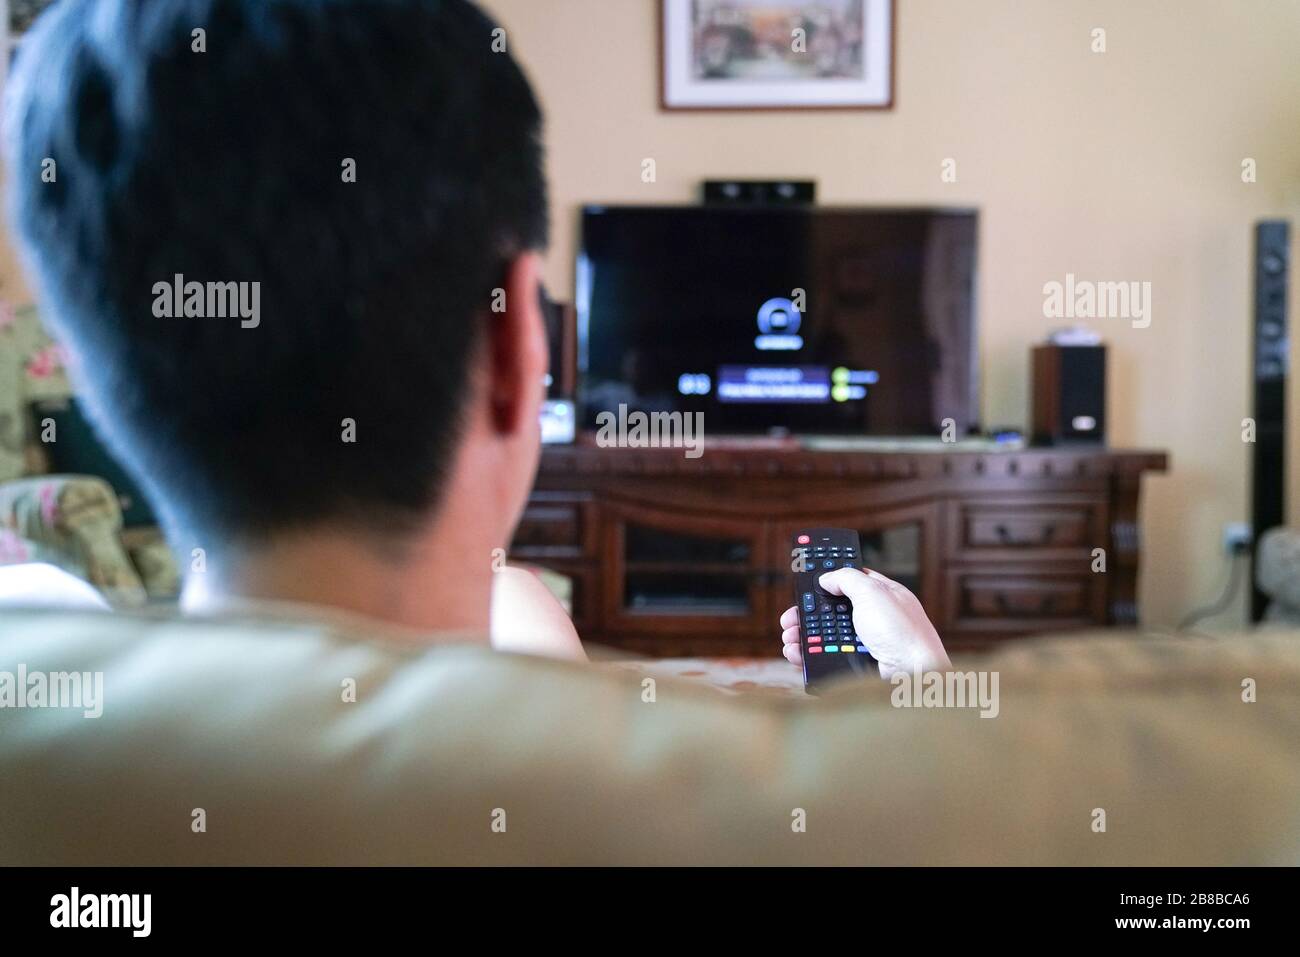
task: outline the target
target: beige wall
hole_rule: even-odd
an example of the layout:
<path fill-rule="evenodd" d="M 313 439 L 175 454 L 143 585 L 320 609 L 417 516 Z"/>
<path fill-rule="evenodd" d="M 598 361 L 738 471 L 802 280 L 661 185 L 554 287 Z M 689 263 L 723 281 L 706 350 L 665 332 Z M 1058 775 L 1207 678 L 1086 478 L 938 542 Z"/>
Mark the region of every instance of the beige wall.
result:
<path fill-rule="evenodd" d="M 1056 323 L 1042 317 L 1043 284 L 1072 272 L 1082 279 L 1151 281 L 1154 321 L 1144 330 L 1114 319 L 1095 322 L 1111 346 L 1110 414 L 1113 445 L 1167 448 L 1173 456 L 1171 474 L 1145 484 L 1145 563 L 1141 594 L 1145 622 L 1162 627 L 1216 596 L 1228 572 L 1219 550 L 1222 524 L 1247 518 L 1248 447 L 1240 439 L 1240 421 L 1247 413 L 1250 226 L 1260 216 L 1300 214 L 1300 2 L 1287 0 L 898 0 L 896 107 L 889 112 L 672 114 L 658 110 L 657 4 L 649 0 L 488 0 L 546 105 L 556 235 L 549 262 L 549 282 L 555 294 L 570 294 L 577 207 L 584 201 L 682 202 L 691 200 L 702 177 L 813 176 L 825 203 L 958 203 L 982 209 L 980 303 L 983 418 L 989 424 L 1022 424 L 1026 421 L 1028 349 Z M 957 160 L 958 182 L 942 183 L 939 164 L 948 156 Z M 1242 158 L 1258 161 L 1258 183 L 1242 184 Z M 1090 30 L 1107 30 L 1107 53 L 1090 52 Z M 641 161 L 656 159 L 658 182 L 641 183 Z"/>
<path fill-rule="evenodd" d="M 1262 215 L 1300 216 L 1300 1 L 1269 0 L 899 0 L 896 108 L 888 112 L 720 114 L 671 114 L 657 109 L 656 4 L 651 0 L 487 0 L 529 70 L 547 109 L 556 235 L 547 270 L 554 292 L 569 296 L 577 207 L 584 201 L 682 202 L 706 176 L 811 176 L 826 203 L 959 203 L 982 209 L 980 304 L 983 418 L 988 423 L 1021 424 L 1026 417 L 1028 347 L 1054 325 L 1042 316 L 1042 284 L 1073 272 L 1081 278 L 1153 282 L 1153 323 L 1142 331 L 1115 320 L 1098 323 L 1112 347 L 1110 402 L 1113 444 L 1170 449 L 1173 472 L 1145 484 L 1143 607 L 1147 624 L 1166 625 L 1216 595 L 1228 571 L 1218 551 L 1222 524 L 1246 518 L 1248 457 L 1238 424 L 1249 411 L 1247 389 L 1250 227 Z M 0 243 L 0 297 L 24 298 L 8 246 Z M 1259 182 L 1246 186 L 1238 174 L 1243 156 L 1257 159 Z M 1107 29 L 1108 53 L 1091 54 L 1089 32 L 1099 26 Z M 958 182 L 940 182 L 940 162 L 949 156 L 958 162 Z M 641 161 L 657 161 L 658 183 L 640 182 Z M 1293 467 L 1292 515 L 1300 515 L 1300 473 Z"/>

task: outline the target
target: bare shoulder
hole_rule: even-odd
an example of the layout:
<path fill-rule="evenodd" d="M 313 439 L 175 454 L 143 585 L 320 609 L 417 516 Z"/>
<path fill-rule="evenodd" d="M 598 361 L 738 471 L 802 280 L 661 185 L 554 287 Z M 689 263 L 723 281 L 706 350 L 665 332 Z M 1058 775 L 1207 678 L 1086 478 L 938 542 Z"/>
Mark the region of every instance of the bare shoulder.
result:
<path fill-rule="evenodd" d="M 560 603 L 538 576 L 527 569 L 513 566 L 506 566 L 494 573 L 491 606 L 491 643 L 496 650 L 575 660 L 587 660 L 575 627 Z"/>

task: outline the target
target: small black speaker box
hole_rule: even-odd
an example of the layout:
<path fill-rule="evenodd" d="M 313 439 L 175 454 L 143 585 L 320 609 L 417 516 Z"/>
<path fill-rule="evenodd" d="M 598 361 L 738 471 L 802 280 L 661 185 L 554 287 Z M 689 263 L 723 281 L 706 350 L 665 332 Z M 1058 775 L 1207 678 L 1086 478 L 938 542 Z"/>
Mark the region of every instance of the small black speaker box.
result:
<path fill-rule="evenodd" d="M 1032 438 L 1035 445 L 1105 445 L 1106 346 L 1089 346 L 1062 346 L 1049 344 L 1035 347 L 1032 354 Z"/>
<path fill-rule="evenodd" d="M 815 204 L 816 186 L 815 181 L 782 181 L 728 180 L 724 181 L 705 181 L 703 187 L 703 202 L 708 205 L 765 206 L 803 206 Z"/>

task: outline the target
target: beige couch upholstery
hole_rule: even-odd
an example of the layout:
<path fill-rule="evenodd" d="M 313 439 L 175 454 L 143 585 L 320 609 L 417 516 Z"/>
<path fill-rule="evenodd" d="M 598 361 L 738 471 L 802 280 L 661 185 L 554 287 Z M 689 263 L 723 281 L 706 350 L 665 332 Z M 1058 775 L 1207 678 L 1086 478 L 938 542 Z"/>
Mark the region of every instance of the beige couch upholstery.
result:
<path fill-rule="evenodd" d="M 268 619 L 170 620 L 123 614 L 18 612 L 0 623 L 0 670 L 103 672 L 103 716 L 88 719 L 80 709 L 0 708 L 0 864 L 172 864 L 176 863 L 589 864 L 1300 864 L 1300 639 L 1288 632 L 1219 640 L 1098 637 L 1025 643 L 980 664 L 999 672 L 1000 714 L 987 720 L 970 710 L 895 708 L 888 684 L 848 688 L 815 702 L 726 694 L 664 679 L 651 688 L 626 670 L 499 655 L 446 638 L 428 649 L 354 622 L 296 623 Z M 194 832 L 195 809 L 203 809 L 207 831 Z M 348 680 L 356 682 L 356 702 L 343 701 Z M 1105 810 L 1105 832 L 1094 831 L 1097 808 Z M 1247 678 L 1258 700 L 1242 701 Z"/>

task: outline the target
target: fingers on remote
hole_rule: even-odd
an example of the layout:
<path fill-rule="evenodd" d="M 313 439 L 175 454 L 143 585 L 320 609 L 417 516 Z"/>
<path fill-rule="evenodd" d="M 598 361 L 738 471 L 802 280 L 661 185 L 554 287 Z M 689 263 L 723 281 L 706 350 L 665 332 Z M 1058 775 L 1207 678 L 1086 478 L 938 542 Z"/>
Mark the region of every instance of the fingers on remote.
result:
<path fill-rule="evenodd" d="M 857 636 L 852 617 L 852 606 L 847 598 L 830 593 L 819 584 L 821 575 L 843 568 L 861 568 L 861 554 L 857 533 L 846 529 L 811 529 L 795 535 L 794 547 L 800 550 L 802 572 L 796 574 L 796 606 L 799 612 L 802 644 L 805 655 L 805 679 L 808 684 L 844 670 L 857 671 L 857 661 L 869 660 L 869 653 Z M 842 665 L 832 664 L 838 659 Z"/>

